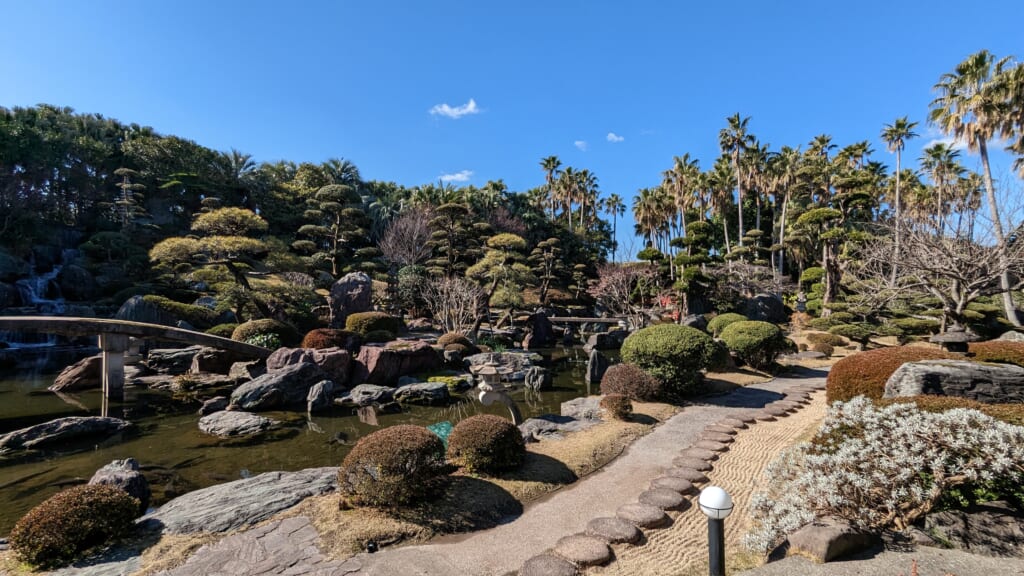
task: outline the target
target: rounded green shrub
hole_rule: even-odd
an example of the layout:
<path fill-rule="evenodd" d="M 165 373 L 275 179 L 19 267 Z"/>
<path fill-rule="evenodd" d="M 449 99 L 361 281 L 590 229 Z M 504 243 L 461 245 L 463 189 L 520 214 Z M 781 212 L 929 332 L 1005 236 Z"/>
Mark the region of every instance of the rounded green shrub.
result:
<path fill-rule="evenodd" d="M 369 333 L 375 331 L 386 331 L 396 334 L 400 332 L 403 327 L 401 319 L 382 312 L 364 312 L 349 315 L 346 320 L 346 330 L 356 332 L 365 336 Z"/>
<path fill-rule="evenodd" d="M 335 347 L 348 349 L 350 351 L 358 348 L 363 338 L 357 333 L 345 330 L 324 328 L 319 328 L 309 331 L 303 338 L 300 347 L 304 348 L 319 349 L 333 348 Z"/>
<path fill-rule="evenodd" d="M 392 332 L 388 330 L 372 330 L 363 336 L 366 343 L 383 343 L 390 342 L 396 339 L 396 335 Z"/>
<path fill-rule="evenodd" d="M 874 332 L 866 326 L 858 324 L 839 324 L 827 329 L 830 334 L 841 336 L 858 343 L 866 344 Z"/>
<path fill-rule="evenodd" d="M 746 317 L 737 313 L 724 313 L 716 316 L 709 321 L 707 328 L 710 333 L 715 336 L 719 336 L 724 329 L 729 325 L 735 322 L 746 321 Z"/>
<path fill-rule="evenodd" d="M 261 319 L 251 320 L 238 325 L 232 333 L 231 339 L 238 341 L 247 342 L 251 338 L 261 334 L 276 334 L 283 346 L 293 346 L 299 342 L 299 337 L 294 328 L 287 324 L 273 319 L 265 318 Z"/>
<path fill-rule="evenodd" d="M 59 492 L 32 509 L 19 520 L 11 532 L 9 541 L 18 559 L 38 567 L 51 568 L 67 564 L 82 552 L 126 533 L 132 528 L 139 508 L 139 500 L 120 489 L 109 485 L 81 485 Z"/>
<path fill-rule="evenodd" d="M 761 370 L 770 368 L 778 355 L 789 347 L 787 340 L 779 327 L 769 322 L 757 321 L 742 321 L 732 323 L 722 330 L 720 337 L 730 351 L 734 353 L 746 364 L 756 369 Z"/>
<path fill-rule="evenodd" d="M 821 344 L 827 344 L 833 347 L 839 346 L 843 346 L 847 343 L 844 338 L 838 335 L 825 332 L 813 332 L 805 335 L 806 340 L 812 345 Z"/>
<path fill-rule="evenodd" d="M 640 329 L 626 338 L 621 349 L 621 357 L 624 362 L 635 364 L 652 376 L 662 382 L 666 396 L 682 396 L 697 392 L 702 379 L 701 370 L 715 366 L 721 359 L 720 349 L 711 337 L 698 329 L 674 324 L 663 324 Z"/>
<path fill-rule="evenodd" d="M 450 461 L 472 473 L 493 473 L 516 468 L 521 465 L 525 452 L 525 444 L 520 430 L 510 420 L 497 416 L 484 414 L 472 416 L 461 421 L 455 426 L 448 440 L 447 454 Z"/>
<path fill-rule="evenodd" d="M 822 353 L 827 357 L 831 357 L 834 352 L 834 348 L 831 344 L 824 342 L 817 342 L 812 345 L 810 349 L 813 351 Z"/>
<path fill-rule="evenodd" d="M 178 302 L 163 296 L 149 294 L 142 297 L 148 303 L 152 304 L 176 318 L 183 320 L 198 330 L 203 330 L 212 327 L 217 318 L 218 313 L 211 309 L 200 306 Z"/>
<path fill-rule="evenodd" d="M 656 379 L 634 364 L 626 363 L 611 365 L 606 371 L 601 380 L 601 393 L 606 396 L 613 395 L 620 395 L 630 399 L 645 401 L 652 401 L 660 399 L 663 395 L 662 384 Z"/>
<path fill-rule="evenodd" d="M 824 268 L 820 267 L 809 267 L 803 271 L 798 282 L 803 286 L 809 286 L 823 281 L 825 274 Z"/>
<path fill-rule="evenodd" d="M 356 505 L 387 507 L 402 505 L 429 495 L 437 483 L 447 475 L 448 468 L 444 458 L 445 448 L 439 437 L 423 427 L 411 425 L 395 425 L 375 432 L 359 440 L 343 461 L 338 473 L 340 494 L 350 503 Z"/>
<path fill-rule="evenodd" d="M 229 323 L 225 324 L 219 324 L 205 331 L 208 334 L 225 338 L 231 338 L 232 334 L 239 324 L 233 323 Z"/>
<path fill-rule="evenodd" d="M 444 334 L 438 338 L 437 343 L 444 350 L 449 344 L 460 344 L 467 347 L 471 347 L 473 344 L 466 336 L 461 333 L 455 332 L 450 332 Z"/>
<path fill-rule="evenodd" d="M 621 394 L 613 394 L 605 394 L 600 401 L 600 407 L 605 410 L 613 419 L 620 420 L 627 420 L 632 413 L 633 407 L 629 398 Z"/>

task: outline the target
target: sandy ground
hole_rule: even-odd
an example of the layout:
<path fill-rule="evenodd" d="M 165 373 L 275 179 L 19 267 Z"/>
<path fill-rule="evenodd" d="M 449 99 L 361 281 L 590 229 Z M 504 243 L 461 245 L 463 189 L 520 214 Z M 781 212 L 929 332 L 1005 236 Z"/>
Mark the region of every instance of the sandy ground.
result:
<path fill-rule="evenodd" d="M 748 511 L 750 499 L 761 483 L 764 469 L 781 450 L 810 436 L 820 425 L 826 413 L 824 391 L 812 394 L 812 403 L 795 413 L 774 422 L 759 422 L 751 428 L 739 432 L 734 443 L 714 464 L 714 469 L 707 474 L 711 484 L 723 487 L 734 499 L 734 512 L 726 522 L 726 547 L 731 568 L 747 568 L 760 564 L 760 559 L 744 553 L 740 541 L 751 525 Z M 639 546 L 618 545 L 614 546 L 616 560 L 607 566 L 591 568 L 586 574 L 635 576 L 644 575 L 679 575 L 707 573 L 707 518 L 694 506 L 680 512 L 672 512 L 673 523 L 669 528 L 646 531 L 647 541 Z"/>

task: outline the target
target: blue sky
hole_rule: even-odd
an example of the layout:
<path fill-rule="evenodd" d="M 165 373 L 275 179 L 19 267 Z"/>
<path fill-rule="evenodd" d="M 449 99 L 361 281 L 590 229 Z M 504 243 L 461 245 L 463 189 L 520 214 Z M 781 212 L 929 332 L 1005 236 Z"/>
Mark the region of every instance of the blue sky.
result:
<path fill-rule="evenodd" d="M 938 137 L 923 126 L 934 83 L 969 54 L 985 47 L 997 55 L 1024 56 L 1020 24 L 1024 19 L 1024 1 L 1010 0 L 978 2 L 822 1 L 765 2 L 521 1 L 514 2 L 304 1 L 300 2 L 0 0 L 0 106 L 25 106 L 45 102 L 143 124 L 223 150 L 236 148 L 263 160 L 317 161 L 340 156 L 356 162 L 364 177 L 415 185 L 462 174 L 473 185 L 501 177 L 515 191 L 543 183 L 539 159 L 554 154 L 566 164 L 596 172 L 603 191 L 631 198 L 638 188 L 656 185 L 674 156 L 690 151 L 707 169 L 718 154 L 717 133 L 731 113 L 751 116 L 750 131 L 773 147 L 802 145 L 819 133 L 828 133 L 839 146 L 869 138 L 876 149 L 873 158 L 895 164 L 877 136 L 883 125 L 904 114 L 922 122 L 921 137 L 907 144 L 907 159 L 915 159 L 924 145 Z M 1018 194 L 1022 183 L 1011 174 L 1009 157 L 996 155 L 993 169 L 1005 190 Z M 430 111 L 437 106 L 464 107 L 472 100 L 475 112 L 455 118 Z M 632 226 L 619 225 L 623 245 Z"/>

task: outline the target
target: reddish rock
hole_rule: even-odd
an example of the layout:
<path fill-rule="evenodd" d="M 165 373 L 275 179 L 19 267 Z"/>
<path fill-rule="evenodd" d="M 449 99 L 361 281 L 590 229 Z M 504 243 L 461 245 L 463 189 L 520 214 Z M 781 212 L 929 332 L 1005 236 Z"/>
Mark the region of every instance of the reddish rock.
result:
<path fill-rule="evenodd" d="M 381 346 L 363 346 L 352 367 L 351 380 L 354 384 L 369 383 L 382 385 L 395 386 L 399 377 L 416 373 L 436 370 L 441 367 L 441 357 L 427 342 L 415 341 L 393 341 Z"/>
<path fill-rule="evenodd" d="M 48 389 L 53 392 L 69 392 L 102 388 L 102 358 L 99 354 L 82 360 L 64 369 L 56 378 L 54 382 Z"/>
<path fill-rule="evenodd" d="M 337 385 L 343 387 L 348 383 L 351 363 L 351 356 L 348 351 L 342 348 L 309 349 L 303 348 L 280 348 L 272 353 L 266 360 L 267 371 L 277 370 L 289 365 L 306 362 L 315 364 Z"/>

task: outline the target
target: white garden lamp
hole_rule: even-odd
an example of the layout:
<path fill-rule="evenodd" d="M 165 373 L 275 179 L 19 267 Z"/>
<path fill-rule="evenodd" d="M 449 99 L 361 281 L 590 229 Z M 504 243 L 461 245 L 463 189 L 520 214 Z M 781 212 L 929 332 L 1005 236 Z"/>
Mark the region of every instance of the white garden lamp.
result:
<path fill-rule="evenodd" d="M 732 499 L 724 489 L 716 486 L 709 486 L 701 491 L 698 500 L 698 504 L 702 512 L 708 517 L 709 571 L 710 576 L 725 576 L 724 529 L 724 519 L 732 513 L 733 506 Z"/>

